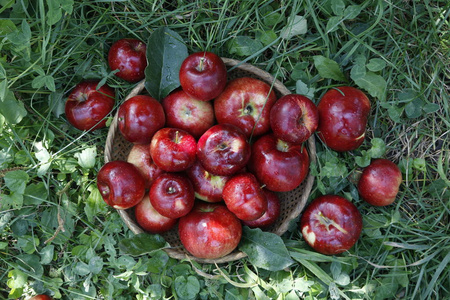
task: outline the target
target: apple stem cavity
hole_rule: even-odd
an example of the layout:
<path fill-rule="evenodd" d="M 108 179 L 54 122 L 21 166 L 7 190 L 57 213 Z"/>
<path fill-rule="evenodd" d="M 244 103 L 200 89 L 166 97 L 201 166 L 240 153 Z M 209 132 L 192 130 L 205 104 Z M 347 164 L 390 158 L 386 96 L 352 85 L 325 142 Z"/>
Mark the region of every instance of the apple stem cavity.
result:
<path fill-rule="evenodd" d="M 286 142 L 280 139 L 277 140 L 277 145 L 276 147 L 278 151 L 284 152 L 288 152 L 289 148 L 289 144 Z"/>
<path fill-rule="evenodd" d="M 204 64 L 205 58 L 203 57 L 201 57 L 198 65 L 196 69 L 198 70 L 196 71 L 203 72 L 205 68 L 205 62 Z"/>
<path fill-rule="evenodd" d="M 330 231 L 330 226 L 334 226 L 336 229 L 345 234 L 348 234 L 348 232 L 333 220 L 330 219 L 323 215 L 322 212 L 319 211 L 317 215 L 317 218 L 321 224 L 322 224 L 326 227 L 328 232 Z"/>

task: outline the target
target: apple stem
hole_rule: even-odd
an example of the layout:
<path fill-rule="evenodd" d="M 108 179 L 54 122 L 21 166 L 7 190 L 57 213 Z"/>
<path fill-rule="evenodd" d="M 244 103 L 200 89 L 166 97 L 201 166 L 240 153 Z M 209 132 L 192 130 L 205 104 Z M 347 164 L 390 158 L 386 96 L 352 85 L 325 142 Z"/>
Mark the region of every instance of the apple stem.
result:
<path fill-rule="evenodd" d="M 177 143 L 178 145 L 179 141 L 179 132 L 178 129 L 175 133 L 175 143 Z"/>
<path fill-rule="evenodd" d="M 317 214 L 319 222 L 323 224 L 327 229 L 327 231 L 330 231 L 330 226 L 333 226 L 341 232 L 345 234 L 348 234 L 348 232 L 333 220 L 330 219 L 323 215 L 321 211 Z"/>
<path fill-rule="evenodd" d="M 198 65 L 196 69 L 200 72 L 202 72 L 204 69 L 204 59 L 205 61 L 204 57 L 201 57 Z"/>

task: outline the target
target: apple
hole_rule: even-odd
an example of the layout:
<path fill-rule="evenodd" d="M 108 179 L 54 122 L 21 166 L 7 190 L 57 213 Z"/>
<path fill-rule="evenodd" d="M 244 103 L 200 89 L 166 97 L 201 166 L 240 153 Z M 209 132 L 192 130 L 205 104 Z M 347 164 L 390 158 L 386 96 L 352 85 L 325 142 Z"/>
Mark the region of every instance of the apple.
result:
<path fill-rule="evenodd" d="M 130 98 L 120 105 L 118 112 L 118 121 L 119 129 L 125 139 L 130 142 L 136 144 L 148 144 L 151 140 L 156 131 L 157 131 L 165 126 L 165 114 L 162 105 L 157 100 L 150 96 L 146 95 L 137 95 Z"/>
<path fill-rule="evenodd" d="M 227 84 L 224 90 L 214 101 L 214 111 L 218 123 L 229 123 L 237 126 L 243 130 L 247 137 L 254 136 L 259 136 L 270 131 L 270 111 L 277 99 L 276 95 L 271 86 L 261 80 L 249 77 L 241 77 L 232 80 Z"/>
<path fill-rule="evenodd" d="M 148 232 L 155 234 L 163 233 L 168 231 L 174 227 L 179 219 L 174 219 L 166 217 L 160 214 L 152 205 L 149 197 L 147 193 L 142 200 L 134 207 L 135 217 L 136 221 L 141 228 Z"/>
<path fill-rule="evenodd" d="M 245 225 L 251 228 L 257 228 L 266 229 L 275 223 L 279 217 L 281 212 L 281 206 L 279 197 L 276 193 L 271 191 L 264 188 L 262 190 L 266 197 L 267 201 L 267 209 L 265 213 L 259 218 L 255 220 L 242 221 L 243 225 Z"/>
<path fill-rule="evenodd" d="M 187 132 L 181 129 L 165 127 L 157 131 L 153 137 L 150 144 L 150 154 L 155 164 L 161 169 L 168 172 L 180 172 L 185 170 L 192 166 L 196 159 L 197 143 L 194 137 Z"/>
<path fill-rule="evenodd" d="M 149 191 L 149 197 L 153 207 L 163 216 L 174 219 L 179 218 L 187 214 L 193 207 L 195 199 L 194 189 L 189 179 L 184 174 L 174 173 L 164 173 L 157 177 L 152 184 Z"/>
<path fill-rule="evenodd" d="M 371 106 L 369 99 L 362 91 L 353 87 L 345 86 L 341 86 L 327 91 L 320 100 L 317 108 L 319 112 L 319 124 L 317 130 L 319 138 L 331 149 L 339 152 L 350 151 L 358 148 L 364 141 L 366 128 Z"/>
<path fill-rule="evenodd" d="M 402 174 L 398 166 L 388 159 L 375 159 L 364 169 L 358 182 L 358 192 L 363 199 L 370 204 L 376 206 L 384 206 L 392 204 L 395 200 L 398 193 L 400 185 L 402 181 Z"/>
<path fill-rule="evenodd" d="M 202 101 L 208 101 L 213 99 L 221 93 L 227 82 L 227 70 L 225 65 L 221 58 L 212 52 L 203 51 L 205 52 L 197 52 L 190 55 L 183 61 L 179 71 L 179 78 L 182 89 L 193 98 Z"/>
<path fill-rule="evenodd" d="M 97 186 L 104 201 L 109 205 L 116 209 L 127 209 L 132 207 L 141 201 L 145 193 L 145 180 L 138 168 L 132 164 L 125 161 L 115 160 L 117 161 L 111 161 L 103 165 L 97 175 Z"/>
<path fill-rule="evenodd" d="M 70 93 L 65 103 L 65 113 L 68 121 L 71 125 L 80 130 L 96 130 L 106 126 L 106 117 L 113 110 L 115 102 L 115 90 L 107 85 L 102 85 L 97 91 L 97 87 L 100 81 L 83 81 L 76 85 L 74 89 Z"/>
<path fill-rule="evenodd" d="M 251 151 L 251 147 L 244 132 L 240 130 L 240 128 L 231 124 L 222 123 L 224 124 L 216 124 L 206 131 L 199 139 L 197 145 L 197 158 L 207 171 L 217 175 L 228 176 L 233 174 L 245 167 L 250 157 Z"/>
<path fill-rule="evenodd" d="M 331 255 L 338 254 L 348 250 L 355 244 L 359 237 L 362 230 L 362 218 L 360 213 L 357 208 L 353 203 L 342 197 L 337 195 L 324 195 L 316 198 L 306 207 L 300 219 L 300 228 L 304 239 L 313 249 L 322 254 Z"/>
<path fill-rule="evenodd" d="M 179 219 L 178 229 L 180 240 L 187 251 L 197 258 L 210 259 L 216 259 L 224 256 L 232 252 L 239 244 L 242 234 L 242 226 L 240 220 L 222 203 L 209 203 L 202 201 L 197 201 L 191 212 Z"/>
<path fill-rule="evenodd" d="M 146 182 L 146 189 L 148 189 L 155 178 L 164 172 L 164 171 L 159 168 L 153 161 L 150 154 L 149 144 L 134 144 L 131 149 L 127 157 L 127 162 L 131 163 L 137 167 L 141 172 Z"/>
<path fill-rule="evenodd" d="M 232 176 L 222 176 L 213 174 L 204 169 L 201 163 L 197 159 L 194 164 L 190 168 L 186 170 L 186 174 L 191 181 L 193 185 L 195 193 L 195 198 L 208 202 L 219 202 L 223 201 L 222 194 L 223 189 L 227 180 Z"/>
<path fill-rule="evenodd" d="M 319 115 L 316 105 L 308 98 L 304 96 L 296 94 L 291 94 L 281 97 L 272 107 L 270 113 L 270 123 L 272 131 L 276 137 L 287 142 L 298 144 L 305 142 L 317 129 L 319 121 Z"/>
<path fill-rule="evenodd" d="M 54 299 L 49 296 L 44 294 L 39 294 L 41 295 L 32 296 L 34 297 L 29 298 L 29 300 L 52 300 Z"/>
<path fill-rule="evenodd" d="M 252 146 L 251 155 L 248 166 L 250 170 L 263 185 L 268 189 L 275 192 L 285 192 L 293 190 L 301 184 L 308 173 L 310 161 L 308 153 L 306 149 L 303 145 L 293 144 L 276 138 L 274 134 L 270 133 L 259 138 Z"/>
<path fill-rule="evenodd" d="M 166 115 L 166 126 L 185 130 L 197 139 L 209 128 L 214 125 L 215 120 L 212 102 L 208 102 L 197 100 L 188 95 L 184 90 L 178 89 L 164 98 L 161 102 Z"/>
<path fill-rule="evenodd" d="M 136 82 L 145 78 L 145 69 L 147 65 L 146 50 L 146 44 L 138 39 L 124 38 L 113 43 L 108 53 L 108 63 L 111 70 L 120 70 L 115 75 L 120 78 L 130 82 Z"/>

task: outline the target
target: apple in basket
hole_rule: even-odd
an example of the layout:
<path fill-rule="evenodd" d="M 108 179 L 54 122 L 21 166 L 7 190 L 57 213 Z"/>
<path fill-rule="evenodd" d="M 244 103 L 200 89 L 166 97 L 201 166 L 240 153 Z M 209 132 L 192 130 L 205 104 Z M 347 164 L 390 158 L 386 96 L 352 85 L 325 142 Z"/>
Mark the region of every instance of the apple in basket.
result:
<path fill-rule="evenodd" d="M 163 233 L 168 231 L 174 227 L 179 220 L 166 217 L 160 214 L 152 205 L 148 194 L 146 194 L 142 200 L 134 208 L 135 217 L 137 222 L 141 228 L 150 233 L 156 234 Z"/>
<path fill-rule="evenodd" d="M 280 200 L 278 196 L 275 192 L 270 191 L 264 188 L 262 190 L 266 197 L 267 201 L 267 209 L 265 213 L 259 218 L 255 220 L 243 221 L 241 222 L 245 225 L 251 228 L 258 228 L 265 229 L 271 226 L 277 221 L 280 216 L 281 212 L 281 205 Z"/>
<path fill-rule="evenodd" d="M 136 82 L 145 78 L 145 69 L 147 65 L 146 50 L 146 44 L 138 39 L 124 38 L 113 43 L 108 53 L 108 63 L 111 70 L 119 70 L 115 75 L 116 76 L 130 82 Z"/>
<path fill-rule="evenodd" d="M 131 163 L 137 167 L 141 172 L 146 182 L 146 188 L 148 189 L 155 178 L 164 172 L 164 171 L 157 166 L 153 161 L 150 154 L 150 148 L 149 144 L 134 144 L 131 149 L 127 157 L 127 162 Z"/>

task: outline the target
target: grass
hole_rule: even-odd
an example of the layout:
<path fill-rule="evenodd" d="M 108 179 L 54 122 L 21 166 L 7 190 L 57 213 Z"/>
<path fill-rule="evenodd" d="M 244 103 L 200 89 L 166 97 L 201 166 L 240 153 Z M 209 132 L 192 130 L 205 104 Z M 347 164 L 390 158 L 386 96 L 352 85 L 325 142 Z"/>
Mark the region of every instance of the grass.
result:
<path fill-rule="evenodd" d="M 37 293 L 47 293 L 58 299 L 380 299 L 450 299 L 450 230 L 449 226 L 450 172 L 449 50 L 450 46 L 449 21 L 450 7 L 446 1 L 333 1 L 329 0 L 241 1 L 32 1 L 13 0 L 0 2 L 0 99 L 2 103 L 0 121 L 1 206 L 0 217 L 0 298 L 26 298 Z M 247 259 L 218 266 L 171 259 L 161 250 L 150 255 L 132 256 L 119 249 L 119 241 L 133 235 L 122 222 L 117 213 L 105 206 L 95 187 L 95 175 L 103 163 L 103 149 L 108 129 L 95 132 L 81 132 L 68 125 L 62 108 L 68 91 L 85 78 L 101 78 L 117 89 L 119 101 L 128 94 L 134 85 L 115 78 L 107 66 L 106 53 L 112 42 L 125 36 L 147 40 L 154 29 L 166 25 L 182 36 L 190 52 L 206 50 L 254 64 L 276 76 L 293 92 L 309 92 L 316 103 L 328 88 L 345 84 L 359 87 L 371 96 L 372 109 L 365 143 L 357 150 L 350 153 L 333 153 L 317 140 L 318 161 L 311 171 L 317 176 L 310 199 L 324 193 L 338 193 L 353 201 L 363 214 L 364 228 L 361 238 L 349 252 L 331 257 L 318 254 L 307 247 L 295 225 L 282 237 L 294 262 L 289 268 L 275 272 L 256 267 Z M 401 167 L 404 179 L 397 201 L 389 207 L 371 207 L 358 198 L 353 177 L 369 159 L 379 156 L 389 158 Z M 280 36 L 294 15 L 304 16 L 307 21 L 307 32 L 285 39 Z M 314 56 L 322 56 L 335 62 L 344 78 L 338 81 L 329 74 L 332 64 L 318 65 Z M 87 165 L 78 159 L 83 155 L 96 158 Z"/>

